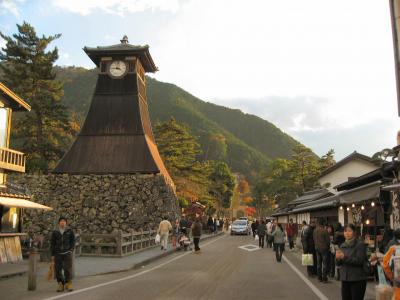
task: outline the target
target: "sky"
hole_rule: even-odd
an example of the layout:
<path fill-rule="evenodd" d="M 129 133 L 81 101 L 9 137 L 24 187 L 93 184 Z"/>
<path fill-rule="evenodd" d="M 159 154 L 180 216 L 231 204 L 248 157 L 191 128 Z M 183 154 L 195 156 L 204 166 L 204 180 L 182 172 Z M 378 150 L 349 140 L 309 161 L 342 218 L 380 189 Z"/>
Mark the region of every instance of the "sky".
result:
<path fill-rule="evenodd" d="M 175 84 L 203 100 L 241 110 L 269 121 L 313 150 L 319 155 L 323 155 L 330 149 L 334 149 L 338 160 L 355 151 L 368 155 L 395 146 L 397 132 L 400 128 L 400 123 L 397 110 L 392 36 L 388 1 L 366 0 L 288 0 L 284 1 L 268 0 L 89 0 L 0 0 L 0 31 L 8 35 L 16 32 L 16 25 L 26 21 L 35 27 L 39 34 L 50 35 L 61 33 L 62 37 L 53 43 L 59 50 L 60 56 L 57 65 L 71 65 L 93 68 L 93 64 L 83 51 L 82 47 L 118 44 L 123 35 L 127 35 L 131 44 L 149 44 L 151 54 L 159 69 L 157 73 L 149 75 L 158 80 Z M 0 48 L 5 42 L 0 39 Z"/>

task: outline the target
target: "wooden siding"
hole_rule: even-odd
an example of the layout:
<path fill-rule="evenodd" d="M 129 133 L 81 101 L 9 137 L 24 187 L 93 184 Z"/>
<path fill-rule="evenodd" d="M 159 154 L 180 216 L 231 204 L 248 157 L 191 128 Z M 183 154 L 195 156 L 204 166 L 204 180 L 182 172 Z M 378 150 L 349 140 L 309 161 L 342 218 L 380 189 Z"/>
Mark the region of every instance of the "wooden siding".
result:
<path fill-rule="evenodd" d="M 22 254 L 20 240 L 19 236 L 10 236 L 8 237 L 0 237 L 0 263 L 14 262 L 21 261 L 22 261 Z"/>

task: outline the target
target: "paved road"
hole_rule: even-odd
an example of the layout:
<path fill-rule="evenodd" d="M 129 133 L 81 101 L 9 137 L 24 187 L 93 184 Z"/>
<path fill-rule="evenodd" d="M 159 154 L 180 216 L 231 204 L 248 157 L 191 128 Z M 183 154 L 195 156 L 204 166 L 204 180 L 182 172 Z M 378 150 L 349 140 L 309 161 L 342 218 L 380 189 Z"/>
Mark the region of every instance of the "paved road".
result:
<path fill-rule="evenodd" d="M 255 243 L 249 236 L 224 236 L 204 242 L 201 255 L 197 255 L 190 252 L 177 253 L 138 270 L 107 275 L 87 277 L 75 282 L 75 292 L 58 294 L 54 292 L 55 284 L 39 287 L 39 291 L 24 294 L 22 298 L 15 298 L 15 294 L 10 293 L 3 298 L 3 293 L 0 299 L 94 299 L 98 300 L 105 299 L 227 299 L 291 299 L 302 300 L 325 299 L 340 299 L 340 292 L 338 283 L 332 283 L 324 285 L 304 277 L 304 268 L 300 266 L 298 257 L 292 253 L 286 253 L 286 259 L 281 263 L 276 263 L 273 251 L 269 249 L 258 249 L 254 251 L 247 251 L 237 247 Z M 5 282 L 0 282 L 0 290 L 6 289 Z"/>

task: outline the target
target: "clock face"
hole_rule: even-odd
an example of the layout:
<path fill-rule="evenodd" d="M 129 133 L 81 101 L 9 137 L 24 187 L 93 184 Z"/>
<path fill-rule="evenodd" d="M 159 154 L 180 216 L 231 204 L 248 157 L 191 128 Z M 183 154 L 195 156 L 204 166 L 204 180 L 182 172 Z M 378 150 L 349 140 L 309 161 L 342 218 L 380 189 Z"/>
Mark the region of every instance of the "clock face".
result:
<path fill-rule="evenodd" d="M 120 60 L 115 60 L 117 61 L 113 61 L 109 66 L 109 73 L 112 77 L 119 78 L 126 74 L 127 67 L 125 62 Z"/>

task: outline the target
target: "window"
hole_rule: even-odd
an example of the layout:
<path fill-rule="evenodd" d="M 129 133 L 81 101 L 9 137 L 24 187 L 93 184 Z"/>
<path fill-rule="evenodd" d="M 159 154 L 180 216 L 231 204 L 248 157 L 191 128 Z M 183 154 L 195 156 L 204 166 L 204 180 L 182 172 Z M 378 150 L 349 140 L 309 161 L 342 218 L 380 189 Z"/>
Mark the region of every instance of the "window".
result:
<path fill-rule="evenodd" d="M 8 132 L 8 122 L 9 110 L 6 108 L 0 108 L 0 147 L 7 147 L 7 143 L 8 137 L 7 138 Z"/>
<path fill-rule="evenodd" d="M 20 223 L 21 209 L 19 209 L 21 208 L 0 206 L 1 219 L 0 222 L 0 232 L 5 233 L 16 233 L 20 231 Z"/>

